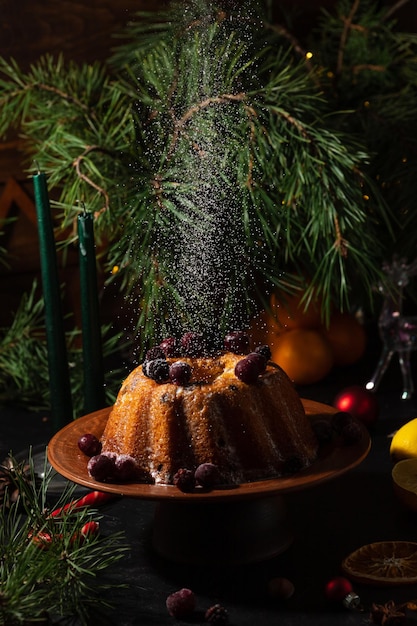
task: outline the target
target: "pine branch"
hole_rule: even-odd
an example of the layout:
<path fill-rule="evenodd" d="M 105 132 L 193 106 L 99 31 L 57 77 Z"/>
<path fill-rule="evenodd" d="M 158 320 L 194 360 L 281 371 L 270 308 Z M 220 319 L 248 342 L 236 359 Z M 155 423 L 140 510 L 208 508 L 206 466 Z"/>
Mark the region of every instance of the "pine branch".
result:
<path fill-rule="evenodd" d="M 329 39 L 323 50 L 332 49 L 334 82 L 330 85 L 318 67 L 303 57 L 301 46 L 283 25 L 268 26 L 249 4 L 228 13 L 223 4 L 192 0 L 168 14 L 140 14 L 128 27 L 108 66 L 86 67 L 45 58 L 24 75 L 15 64 L 0 62 L 0 104 L 0 130 L 20 122 L 30 150 L 61 194 L 56 205 L 64 226 L 74 222 L 80 199 L 95 214 L 97 238 L 106 242 L 105 271 L 119 278 L 124 297 L 136 301 L 140 349 L 164 334 L 196 327 L 215 335 L 230 327 L 243 326 L 268 291 L 281 283 L 285 289 L 298 273 L 314 275 L 314 288 L 324 293 L 324 302 L 345 305 L 359 275 L 367 286 L 378 280 L 384 251 L 379 239 L 382 230 L 385 243 L 392 233 L 392 217 L 384 196 L 369 172 L 372 151 L 358 141 L 364 116 L 351 122 L 346 101 L 336 107 L 337 93 L 346 85 L 346 72 L 358 82 L 348 93 L 353 97 L 370 74 L 377 81 L 393 80 L 383 60 L 362 54 L 363 38 L 380 20 L 374 9 L 367 11 L 359 1 L 342 0 L 339 17 L 330 16 L 323 32 Z M 399 41 L 389 40 L 390 50 Z"/>
<path fill-rule="evenodd" d="M 101 519 L 96 510 L 90 509 L 71 510 L 59 519 L 48 515 L 48 488 L 54 472 L 46 463 L 42 479 L 35 475 L 33 461 L 31 455 L 28 461 L 29 469 L 11 457 L 13 480 L 20 494 L 18 500 L 9 506 L 0 503 L 0 624 L 21 624 L 47 617 L 77 617 L 83 625 L 99 618 L 100 612 L 111 608 L 106 599 L 106 591 L 119 585 L 112 584 L 99 576 L 124 557 L 128 549 L 122 542 L 122 536 L 119 532 L 105 537 L 97 535 L 82 538 L 82 530 L 88 521 Z M 61 505 L 73 499 L 74 485 L 67 484 L 58 500 Z"/>
<path fill-rule="evenodd" d="M 339 75 L 341 73 L 343 66 L 343 61 L 347 39 L 351 28 L 354 17 L 358 10 L 360 4 L 360 0 L 354 0 L 349 15 L 345 18 L 342 32 L 340 40 L 339 49 L 337 57 L 336 71 L 336 75 Z"/>

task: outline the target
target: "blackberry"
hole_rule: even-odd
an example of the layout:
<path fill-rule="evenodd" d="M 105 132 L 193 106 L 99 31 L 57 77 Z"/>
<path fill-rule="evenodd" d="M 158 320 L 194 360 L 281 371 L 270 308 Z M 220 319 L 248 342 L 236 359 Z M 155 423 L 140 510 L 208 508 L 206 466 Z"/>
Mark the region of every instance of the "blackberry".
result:
<path fill-rule="evenodd" d="M 188 493 L 193 491 L 195 486 L 195 477 L 193 471 L 186 468 L 180 468 L 175 474 L 173 478 L 173 484 L 184 493 Z"/>
<path fill-rule="evenodd" d="M 204 355 L 207 350 L 207 346 L 204 338 L 202 334 L 195 332 L 190 331 L 184 334 L 181 339 L 181 351 L 183 356 L 194 357 L 200 357 Z"/>
<path fill-rule="evenodd" d="M 165 359 L 165 354 L 163 350 L 160 346 L 154 346 L 147 351 L 145 357 L 145 361 L 152 361 L 156 359 Z"/>
<path fill-rule="evenodd" d="M 219 604 L 215 604 L 208 609 L 205 613 L 205 620 L 211 624 L 215 624 L 224 625 L 229 624 L 229 618 L 227 610 Z"/>
<path fill-rule="evenodd" d="M 249 335 L 244 331 L 238 330 L 236 331 L 232 331 L 227 334 L 224 339 L 224 349 L 227 351 L 242 355 L 247 354 L 249 347 Z"/>
<path fill-rule="evenodd" d="M 255 348 L 254 352 L 259 353 L 268 361 L 272 359 L 272 353 L 270 347 L 267 345 L 260 345 Z"/>
<path fill-rule="evenodd" d="M 195 609 L 196 603 L 195 595 L 191 589 L 183 588 L 169 595 L 166 600 L 166 606 L 169 614 L 176 619 L 183 619 L 191 616 Z"/>
<path fill-rule="evenodd" d="M 163 383 L 169 381 L 169 364 L 166 360 L 161 358 L 158 358 L 153 360 L 143 362 L 142 370 L 145 375 L 158 383 Z"/>
<path fill-rule="evenodd" d="M 176 361 L 170 365 L 169 372 L 169 377 L 171 382 L 175 384 L 183 386 L 187 384 L 191 380 L 192 371 L 191 367 L 188 363 L 181 361 Z"/>
<path fill-rule="evenodd" d="M 198 466 L 195 472 L 195 480 L 197 484 L 204 488 L 211 489 L 216 485 L 220 483 L 220 473 L 218 468 L 215 464 L 211 463 L 203 463 Z"/>
<path fill-rule="evenodd" d="M 102 447 L 101 443 L 96 436 L 90 433 L 83 434 L 78 440 L 78 446 L 81 451 L 87 456 L 92 457 L 100 454 Z"/>

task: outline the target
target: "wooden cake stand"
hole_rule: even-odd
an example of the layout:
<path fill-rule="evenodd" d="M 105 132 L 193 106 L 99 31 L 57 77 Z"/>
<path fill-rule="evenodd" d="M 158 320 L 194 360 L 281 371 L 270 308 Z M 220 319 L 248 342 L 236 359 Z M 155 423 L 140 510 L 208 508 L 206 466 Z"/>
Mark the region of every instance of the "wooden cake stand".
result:
<path fill-rule="evenodd" d="M 311 487 L 340 476 L 360 464 L 368 454 L 371 445 L 368 431 L 362 425 L 362 437 L 356 444 L 348 446 L 327 445 L 320 448 L 319 457 L 310 467 L 293 476 L 258 481 L 208 490 L 197 489 L 192 493 L 183 493 L 176 486 L 138 483 L 116 484 L 98 482 L 90 477 L 87 470 L 87 458 L 78 448 L 78 438 L 88 432 L 100 437 L 104 429 L 111 407 L 75 419 L 52 437 L 48 445 L 48 459 L 55 470 L 69 480 L 89 488 L 119 495 L 157 501 L 153 529 L 153 548 L 162 556 L 182 563 L 220 563 L 237 564 L 263 560 L 280 554 L 291 545 L 293 538 L 287 517 L 284 497 L 286 493 Z M 306 413 L 313 419 L 320 417 L 330 419 L 336 408 L 309 400 L 302 400 Z"/>

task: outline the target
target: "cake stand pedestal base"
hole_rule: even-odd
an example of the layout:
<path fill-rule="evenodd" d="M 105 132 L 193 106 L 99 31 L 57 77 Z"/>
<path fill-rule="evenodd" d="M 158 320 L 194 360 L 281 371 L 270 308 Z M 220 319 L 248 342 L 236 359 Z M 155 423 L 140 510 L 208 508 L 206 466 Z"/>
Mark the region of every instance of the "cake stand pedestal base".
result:
<path fill-rule="evenodd" d="M 255 499 L 212 502 L 194 502 L 165 500 L 157 503 L 154 520 L 152 541 L 154 549 L 160 556 L 179 563 L 200 564 L 222 564 L 234 565 L 259 561 L 274 557 L 286 550 L 291 544 L 293 539 L 289 526 L 286 508 L 283 497 L 279 495 L 255 498 Z"/>

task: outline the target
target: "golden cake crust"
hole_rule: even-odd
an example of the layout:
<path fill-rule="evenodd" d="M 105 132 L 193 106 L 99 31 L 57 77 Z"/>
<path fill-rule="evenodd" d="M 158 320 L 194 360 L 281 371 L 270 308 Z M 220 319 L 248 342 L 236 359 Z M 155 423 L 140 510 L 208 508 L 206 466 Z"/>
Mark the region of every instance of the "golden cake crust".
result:
<path fill-rule="evenodd" d="M 225 353 L 216 357 L 204 358 L 180 358 L 192 367 L 192 377 L 189 384 L 182 386 L 170 382 L 160 384 L 144 375 L 141 366 L 132 371 L 123 383 L 114 406 L 109 416 L 102 438 L 103 451 L 129 455 L 135 458 L 146 480 L 171 485 L 175 472 L 184 467 L 195 469 L 200 463 L 215 463 L 225 483 L 238 483 L 278 476 L 294 472 L 311 464 L 316 459 L 318 444 L 300 399 L 292 383 L 282 369 L 270 362 L 255 384 L 246 384 L 237 378 L 234 372 L 236 363 L 244 357 L 231 353 Z M 180 359 L 168 359 L 169 363 Z"/>

